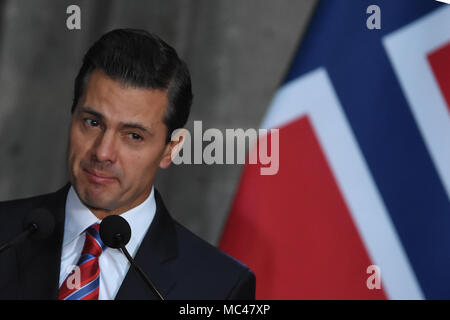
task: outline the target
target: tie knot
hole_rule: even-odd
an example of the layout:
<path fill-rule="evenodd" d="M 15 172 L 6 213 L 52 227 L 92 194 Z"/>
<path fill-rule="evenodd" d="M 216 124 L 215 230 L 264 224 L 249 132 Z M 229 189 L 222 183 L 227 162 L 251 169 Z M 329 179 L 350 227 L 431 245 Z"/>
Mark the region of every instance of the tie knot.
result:
<path fill-rule="evenodd" d="M 88 254 L 92 255 L 98 258 L 106 247 L 103 243 L 100 237 L 99 230 L 99 223 L 96 223 L 87 228 L 85 233 L 86 235 L 84 246 L 82 251 L 82 255 Z"/>

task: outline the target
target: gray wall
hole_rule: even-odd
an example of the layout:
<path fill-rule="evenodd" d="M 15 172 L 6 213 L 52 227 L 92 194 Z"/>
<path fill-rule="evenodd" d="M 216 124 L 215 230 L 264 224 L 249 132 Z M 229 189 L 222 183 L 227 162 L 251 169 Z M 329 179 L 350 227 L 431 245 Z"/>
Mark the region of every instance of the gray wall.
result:
<path fill-rule="evenodd" d="M 317 0 L 160 0 L 134 1 L 102 0 L 69 1 L 63 0 L 8 0 L 0 3 L 0 201 L 55 191 L 67 181 L 66 162 L 67 136 L 74 79 L 85 51 L 100 35 L 111 29 L 121 27 L 144 28 L 159 35 L 175 48 L 191 69 L 195 99 L 187 127 L 192 129 L 193 120 L 203 120 L 203 128 L 257 128 L 287 68 Z M 210 243 L 217 244 L 239 180 L 242 165 L 173 165 L 157 175 L 156 187 L 160 190 L 172 215 Z M 70 31 L 66 28 L 66 7 L 74 3 L 81 7 L 82 30 Z"/>

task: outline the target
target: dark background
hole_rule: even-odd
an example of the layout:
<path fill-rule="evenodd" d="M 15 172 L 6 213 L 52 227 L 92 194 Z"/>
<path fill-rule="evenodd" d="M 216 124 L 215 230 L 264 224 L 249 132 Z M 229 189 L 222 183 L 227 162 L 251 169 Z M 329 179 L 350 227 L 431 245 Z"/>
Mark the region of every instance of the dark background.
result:
<path fill-rule="evenodd" d="M 176 49 L 189 66 L 193 83 L 194 101 L 187 127 L 192 130 L 194 120 L 203 120 L 203 130 L 210 128 L 258 128 L 274 93 L 283 79 L 317 0 L 158 0 L 111 1 L 105 0 L 66 1 L 62 0 L 8 0 L 0 3 L 0 200 L 20 198 L 55 191 L 67 182 L 66 151 L 74 79 L 81 64 L 81 59 L 88 47 L 104 33 L 115 28 L 142 28 L 157 34 Z M 160 191 L 172 215 L 189 228 L 212 244 L 217 244 L 238 183 L 242 165 L 172 165 L 169 169 L 159 173 L 155 185 Z M 81 7 L 81 30 L 68 30 L 66 26 L 66 9 L 71 3 Z"/>

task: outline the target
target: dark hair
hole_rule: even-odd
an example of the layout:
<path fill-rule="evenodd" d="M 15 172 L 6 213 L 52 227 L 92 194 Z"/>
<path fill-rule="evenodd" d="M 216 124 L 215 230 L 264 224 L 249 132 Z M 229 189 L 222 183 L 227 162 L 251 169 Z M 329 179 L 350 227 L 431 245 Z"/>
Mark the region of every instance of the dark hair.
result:
<path fill-rule="evenodd" d="M 163 120 L 167 128 L 167 144 L 171 139 L 171 135 L 174 130 L 185 125 L 189 115 L 193 97 L 189 71 L 186 65 L 178 56 L 174 49 L 157 36 L 144 30 L 134 29 L 116 29 L 105 34 L 88 50 L 83 59 L 83 63 L 75 80 L 74 97 L 71 112 L 73 113 L 83 93 L 89 77 L 95 69 L 99 69 L 113 79 L 119 81 L 123 84 L 141 88 L 162 89 L 168 89 L 168 105 Z"/>

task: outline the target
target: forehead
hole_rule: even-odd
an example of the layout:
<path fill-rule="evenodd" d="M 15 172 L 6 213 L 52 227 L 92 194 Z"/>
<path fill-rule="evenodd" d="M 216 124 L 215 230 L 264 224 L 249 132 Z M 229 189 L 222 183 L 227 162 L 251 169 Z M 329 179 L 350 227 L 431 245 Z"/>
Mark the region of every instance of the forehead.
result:
<path fill-rule="evenodd" d="M 140 88 L 125 85 L 118 81 L 112 79 L 103 72 L 99 70 L 95 70 L 90 76 L 86 85 L 83 96 L 80 102 L 82 106 L 88 107 L 102 114 L 107 120 L 114 121 L 139 121 L 144 122 L 148 125 L 154 125 L 163 121 L 163 117 L 168 104 L 167 90 Z"/>

